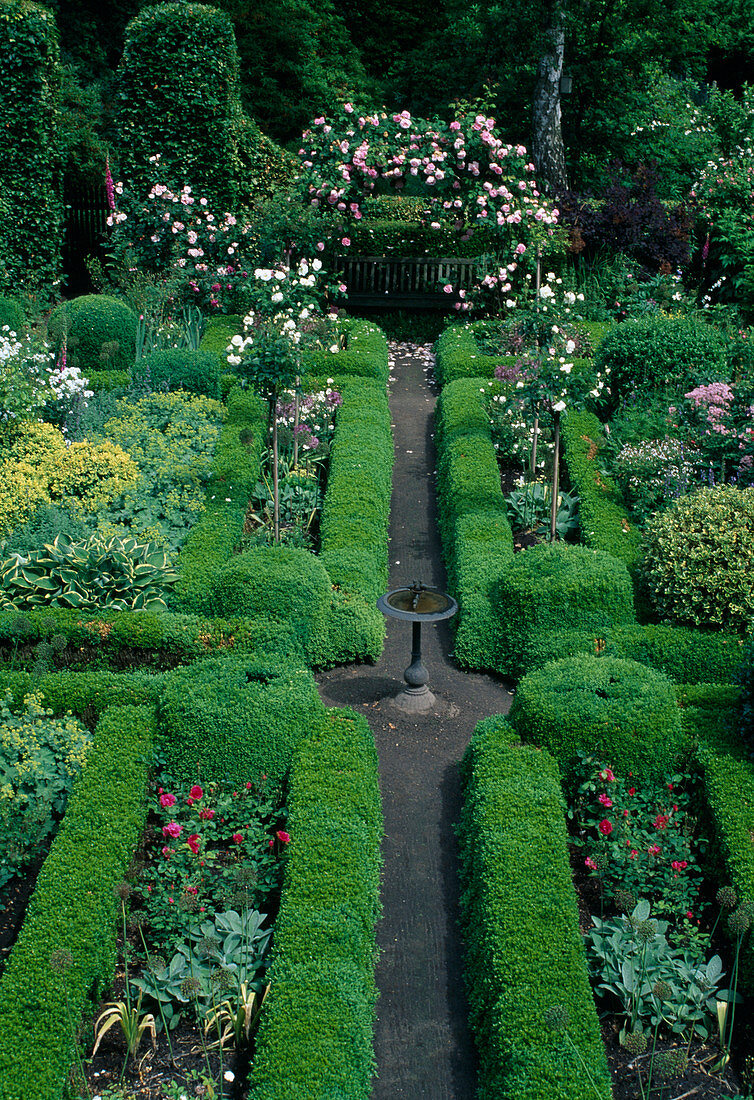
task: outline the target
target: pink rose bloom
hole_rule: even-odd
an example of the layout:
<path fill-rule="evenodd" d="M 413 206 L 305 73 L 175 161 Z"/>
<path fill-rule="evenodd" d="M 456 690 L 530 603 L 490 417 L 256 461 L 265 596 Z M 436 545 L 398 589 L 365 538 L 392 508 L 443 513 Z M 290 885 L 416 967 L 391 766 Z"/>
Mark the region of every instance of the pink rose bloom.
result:
<path fill-rule="evenodd" d="M 162 832 L 165 837 L 170 837 L 175 839 L 179 837 L 182 831 L 182 827 L 178 822 L 173 821 L 163 827 Z"/>
<path fill-rule="evenodd" d="M 176 796 L 172 794 L 168 793 L 161 794 L 159 799 L 160 803 L 163 808 L 168 808 L 176 803 Z"/>
<path fill-rule="evenodd" d="M 242 843 L 243 839 L 243 833 L 237 832 L 232 835 L 232 840 L 238 844 Z"/>
<path fill-rule="evenodd" d="M 276 837 L 282 844 L 286 844 L 290 842 L 290 836 L 286 831 L 280 830 L 276 832 Z"/>
<path fill-rule="evenodd" d="M 203 789 L 198 785 L 194 785 L 190 790 L 190 797 L 195 800 L 200 800 L 203 796 Z"/>

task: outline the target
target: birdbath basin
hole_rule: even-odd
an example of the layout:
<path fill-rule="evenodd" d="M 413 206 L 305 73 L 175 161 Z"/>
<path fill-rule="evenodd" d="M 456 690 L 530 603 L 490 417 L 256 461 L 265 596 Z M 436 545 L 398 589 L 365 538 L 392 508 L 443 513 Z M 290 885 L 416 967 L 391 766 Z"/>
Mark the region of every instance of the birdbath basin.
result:
<path fill-rule="evenodd" d="M 457 613 L 458 606 L 456 601 L 438 588 L 427 586 L 415 581 L 412 586 L 393 589 L 377 600 L 377 606 L 387 616 L 412 623 L 412 641 L 411 662 L 403 673 L 407 686 L 393 701 L 401 709 L 411 713 L 421 713 L 431 710 L 435 703 L 435 697 L 428 687 L 429 674 L 422 661 L 421 648 L 421 623 L 432 623 L 448 619 Z"/>

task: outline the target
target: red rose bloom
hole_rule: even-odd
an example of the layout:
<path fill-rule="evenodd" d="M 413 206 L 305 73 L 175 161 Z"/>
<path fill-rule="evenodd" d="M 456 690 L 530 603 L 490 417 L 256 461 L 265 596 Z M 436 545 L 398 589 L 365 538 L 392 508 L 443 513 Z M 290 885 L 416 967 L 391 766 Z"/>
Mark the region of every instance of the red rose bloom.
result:
<path fill-rule="evenodd" d="M 199 853 L 199 834 L 192 834 L 187 838 L 186 842 L 192 852 L 196 855 Z"/>
<path fill-rule="evenodd" d="M 281 843 L 285 844 L 289 843 L 290 839 L 289 835 L 286 831 L 280 830 L 276 833 L 277 838 Z"/>
<path fill-rule="evenodd" d="M 598 828 L 601 833 L 606 836 L 610 835 L 613 830 L 613 826 L 612 822 L 608 819 L 603 819 L 599 824 Z"/>
<path fill-rule="evenodd" d="M 190 797 L 194 800 L 200 800 L 203 796 L 203 790 L 200 785 L 195 785 L 189 790 Z"/>

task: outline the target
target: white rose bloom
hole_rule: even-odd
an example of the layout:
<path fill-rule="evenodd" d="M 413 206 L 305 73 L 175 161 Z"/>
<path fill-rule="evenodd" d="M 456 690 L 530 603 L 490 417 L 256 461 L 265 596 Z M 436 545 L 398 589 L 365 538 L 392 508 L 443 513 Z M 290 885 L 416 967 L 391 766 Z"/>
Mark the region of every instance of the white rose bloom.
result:
<path fill-rule="evenodd" d="M 283 301 L 284 297 L 281 292 L 276 292 L 271 295 L 271 301 L 274 303 L 278 303 Z"/>
<path fill-rule="evenodd" d="M 273 276 L 273 272 L 269 269 L 256 269 L 254 273 L 256 278 L 262 281 L 266 282 L 270 281 Z"/>
<path fill-rule="evenodd" d="M 553 412 L 561 412 L 565 410 L 566 406 L 565 401 L 561 400 L 553 405 Z"/>
<path fill-rule="evenodd" d="M 317 271 L 321 270 L 322 266 L 322 262 L 318 259 L 313 259 L 311 266 L 312 270 L 316 272 Z"/>
<path fill-rule="evenodd" d="M 566 346 L 566 353 L 570 355 L 574 352 L 576 346 L 574 340 L 568 340 Z"/>

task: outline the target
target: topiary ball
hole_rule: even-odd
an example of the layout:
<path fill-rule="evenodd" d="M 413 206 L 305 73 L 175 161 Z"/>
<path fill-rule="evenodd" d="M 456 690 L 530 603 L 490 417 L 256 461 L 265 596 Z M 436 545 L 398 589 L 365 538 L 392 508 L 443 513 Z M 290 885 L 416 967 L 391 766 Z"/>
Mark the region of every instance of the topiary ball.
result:
<path fill-rule="evenodd" d="M 207 351 L 195 351 L 188 349 L 164 349 L 153 352 L 141 361 L 139 374 L 148 380 L 154 389 L 182 390 L 211 397 L 220 400 L 220 361 L 217 354 Z"/>
<path fill-rule="evenodd" d="M 99 370 L 129 370 L 134 363 L 138 316 L 123 300 L 107 295 L 85 295 L 60 304 L 53 312 L 48 323 L 48 331 L 59 352 L 66 337 L 68 366 L 77 366 L 83 373 Z"/>
<path fill-rule="evenodd" d="M 677 625 L 712 627 L 744 632 L 754 616 L 754 488 L 739 490 L 731 485 L 704 489 L 679 499 L 668 508 L 651 519 L 645 531 L 640 569 L 659 619 Z"/>
<path fill-rule="evenodd" d="M 624 773 L 630 772 L 643 777 L 658 777 L 671 771 L 685 747 L 674 686 L 666 676 L 630 660 L 582 655 L 553 661 L 529 673 L 519 683 L 508 718 L 522 740 L 548 749 L 558 761 L 567 780 L 580 752 L 588 752 Z"/>

